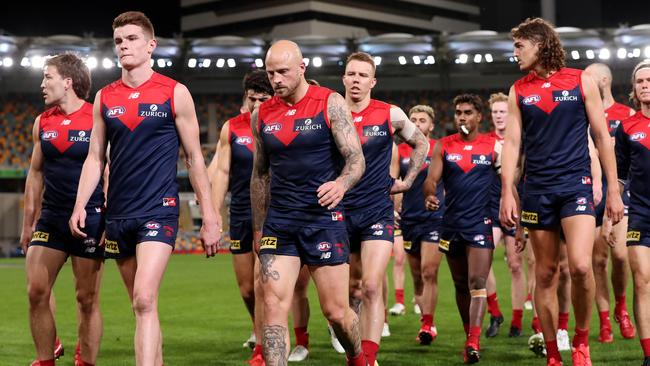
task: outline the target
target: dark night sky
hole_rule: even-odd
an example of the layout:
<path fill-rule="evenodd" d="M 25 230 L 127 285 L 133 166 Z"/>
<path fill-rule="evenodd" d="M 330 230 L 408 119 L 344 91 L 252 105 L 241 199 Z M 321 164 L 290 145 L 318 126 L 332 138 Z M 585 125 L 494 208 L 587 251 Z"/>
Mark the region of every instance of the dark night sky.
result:
<path fill-rule="evenodd" d="M 140 1 L 109 0 L 69 1 L 32 2 L 28 0 L 4 0 L 0 6 L 0 29 L 11 35 L 18 36 L 45 36 L 59 34 L 71 34 L 80 36 L 86 33 L 92 33 L 97 37 L 112 37 L 111 25 L 114 18 L 121 12 L 131 10 L 138 10 L 144 12 L 152 21 L 157 35 L 164 37 L 171 37 L 176 33 L 180 33 L 180 9 L 178 0 Z"/>

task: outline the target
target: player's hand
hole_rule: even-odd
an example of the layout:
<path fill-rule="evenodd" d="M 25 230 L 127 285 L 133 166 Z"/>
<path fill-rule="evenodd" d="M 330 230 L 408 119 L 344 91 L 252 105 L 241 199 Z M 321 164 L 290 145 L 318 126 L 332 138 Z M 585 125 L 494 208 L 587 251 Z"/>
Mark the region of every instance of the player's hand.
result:
<path fill-rule="evenodd" d="M 408 191 L 411 187 L 411 185 L 405 182 L 400 178 L 394 180 L 393 184 L 390 191 L 390 194 L 396 194 Z"/>
<path fill-rule="evenodd" d="M 505 226 L 510 228 L 517 227 L 519 222 L 519 212 L 516 201 L 514 195 L 510 194 L 506 194 L 501 197 L 499 218 L 501 222 Z"/>
<path fill-rule="evenodd" d="M 72 214 L 71 218 L 69 220 L 69 227 L 72 235 L 78 238 L 86 238 L 87 234 L 82 231 L 85 229 L 86 212 L 85 207 L 81 209 L 75 209 Z"/>
<path fill-rule="evenodd" d="M 427 210 L 432 211 L 438 210 L 440 206 L 440 203 L 438 199 L 435 195 L 430 195 L 425 198 L 425 206 Z"/>
<path fill-rule="evenodd" d="M 221 225 L 216 221 L 213 223 L 208 223 L 204 222 L 201 228 L 200 233 L 201 240 L 207 257 L 212 257 L 218 253 L 218 249 L 219 243 L 221 236 Z"/>
<path fill-rule="evenodd" d="M 335 208 L 343 198 L 346 191 L 344 185 L 337 180 L 333 181 L 330 181 L 323 184 L 319 187 L 317 191 L 317 195 L 319 199 L 319 204 L 324 207 L 327 207 L 328 210 Z"/>
<path fill-rule="evenodd" d="M 596 206 L 598 206 L 602 200 L 603 196 L 602 187 L 602 182 L 594 182 L 593 187 L 592 185 L 594 204 Z"/>
<path fill-rule="evenodd" d="M 603 218 L 603 223 L 601 229 L 600 234 L 603 240 L 612 248 L 614 247 L 616 242 L 616 238 L 613 229 L 612 220 L 607 217 Z"/>
<path fill-rule="evenodd" d="M 396 210 L 394 210 L 394 219 L 396 224 L 396 228 L 397 228 L 401 219 L 401 217 L 400 212 L 399 212 Z"/>
<path fill-rule="evenodd" d="M 608 193 L 606 201 L 606 216 L 612 219 L 612 225 L 615 225 L 623 219 L 624 215 L 624 207 L 621 196 L 618 190 L 618 186 L 613 189 L 608 190 Z"/>
<path fill-rule="evenodd" d="M 524 227 L 520 225 L 518 225 L 515 234 L 515 249 L 517 253 L 519 253 L 523 252 L 526 246 L 526 244 L 527 240 L 526 240 Z"/>
<path fill-rule="evenodd" d="M 32 227 L 23 227 L 23 229 L 21 233 L 20 241 L 20 245 L 25 256 L 27 253 L 28 247 L 32 237 L 34 231 Z"/>
<path fill-rule="evenodd" d="M 253 234 L 253 248 L 255 252 L 255 253 L 259 255 L 260 248 L 261 244 L 262 235 L 262 231 L 256 230 Z"/>

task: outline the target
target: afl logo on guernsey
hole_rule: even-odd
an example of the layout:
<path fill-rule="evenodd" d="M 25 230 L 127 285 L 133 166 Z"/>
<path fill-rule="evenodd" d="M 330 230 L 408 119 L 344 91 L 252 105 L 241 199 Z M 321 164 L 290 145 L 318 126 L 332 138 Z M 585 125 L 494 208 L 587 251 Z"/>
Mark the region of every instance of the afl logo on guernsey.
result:
<path fill-rule="evenodd" d="M 536 104 L 541 101 L 541 97 L 538 95 L 532 95 L 525 97 L 523 100 L 523 104 L 528 105 L 532 105 Z"/>
<path fill-rule="evenodd" d="M 248 136 L 239 136 L 235 141 L 236 143 L 240 145 L 248 145 L 252 143 L 252 138 Z"/>
<path fill-rule="evenodd" d="M 58 132 L 53 130 L 51 131 L 43 131 L 41 136 L 42 140 L 46 141 L 50 141 L 56 139 L 58 136 Z"/>
<path fill-rule="evenodd" d="M 139 117 L 150 117 L 167 118 L 168 114 L 166 111 L 158 110 L 162 107 L 156 104 L 139 104 Z"/>
<path fill-rule="evenodd" d="M 106 117 L 109 118 L 116 118 L 122 116 L 126 111 L 125 107 L 121 106 L 116 106 L 108 109 L 106 113 Z"/>
<path fill-rule="evenodd" d="M 453 153 L 446 155 L 446 160 L 452 162 L 457 162 L 461 160 L 462 160 L 462 155 Z"/>
<path fill-rule="evenodd" d="M 570 91 L 566 90 L 562 90 L 564 91 L 553 91 L 553 94 L 554 102 L 574 102 L 578 101 L 578 96 L 574 95 L 571 95 Z"/>
<path fill-rule="evenodd" d="M 643 132 L 638 132 L 631 135 L 630 136 L 630 140 L 633 141 L 638 141 L 642 140 L 646 138 L 646 134 Z"/>
<path fill-rule="evenodd" d="M 273 122 L 264 126 L 263 132 L 267 134 L 274 134 L 282 129 L 282 124 L 281 124 L 278 122 Z"/>

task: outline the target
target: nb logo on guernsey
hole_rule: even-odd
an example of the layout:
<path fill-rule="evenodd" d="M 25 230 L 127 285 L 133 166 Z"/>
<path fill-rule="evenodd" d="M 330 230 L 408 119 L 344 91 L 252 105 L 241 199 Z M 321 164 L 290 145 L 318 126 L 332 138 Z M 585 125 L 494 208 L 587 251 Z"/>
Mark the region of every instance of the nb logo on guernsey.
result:
<path fill-rule="evenodd" d="M 58 132 L 56 131 L 43 131 L 41 135 L 42 140 L 46 141 L 50 141 L 56 139 L 58 136 Z"/>
<path fill-rule="evenodd" d="M 241 136 L 236 139 L 236 143 L 240 145 L 248 145 L 252 143 L 252 138 L 248 136 Z"/>
<path fill-rule="evenodd" d="M 138 99 L 140 94 L 139 92 L 134 92 L 129 95 L 128 99 Z"/>
<path fill-rule="evenodd" d="M 358 116 L 354 118 L 353 122 L 357 123 L 362 122 L 363 118 L 363 116 Z"/>
<path fill-rule="evenodd" d="M 291 109 L 290 111 L 289 109 L 285 115 L 287 116 L 291 116 L 295 115 L 295 114 L 297 110 L 295 109 Z"/>
<path fill-rule="evenodd" d="M 117 241 L 106 239 L 105 240 L 104 244 L 105 246 L 105 252 L 109 253 L 118 254 L 119 254 L 119 247 Z"/>
<path fill-rule="evenodd" d="M 528 96 L 523 99 L 523 104 L 528 105 L 533 105 L 541 101 L 541 97 L 538 95 L 531 95 L 529 96 Z"/>
<path fill-rule="evenodd" d="M 160 109 L 159 105 L 155 104 L 139 104 L 139 117 L 150 117 L 167 118 L 168 114 L 167 112 L 158 110 Z"/>
<path fill-rule="evenodd" d="M 574 102 L 578 101 L 578 96 L 574 95 L 571 95 L 569 91 L 568 90 L 564 90 L 560 92 L 558 91 L 553 91 L 554 102 Z"/>
<path fill-rule="evenodd" d="M 462 160 L 462 155 L 453 153 L 446 155 L 446 160 L 450 162 L 458 162 L 458 161 Z"/>
<path fill-rule="evenodd" d="M 282 124 L 281 124 L 278 122 L 273 122 L 264 126 L 263 132 L 267 134 L 274 134 L 282 129 Z"/>
<path fill-rule="evenodd" d="M 125 107 L 121 106 L 116 106 L 108 109 L 106 113 L 106 117 L 109 118 L 116 118 L 122 116 L 126 111 Z"/>
<path fill-rule="evenodd" d="M 521 221 L 526 223 L 537 224 L 539 223 L 538 214 L 534 212 L 532 212 L 522 211 L 521 217 Z"/>
<path fill-rule="evenodd" d="M 630 136 L 630 140 L 633 141 L 638 141 L 642 140 L 646 138 L 646 134 L 643 132 L 638 132 L 631 135 Z"/>
<path fill-rule="evenodd" d="M 263 237 L 260 242 L 261 244 L 260 249 L 276 249 L 277 247 L 277 237 Z"/>
<path fill-rule="evenodd" d="M 541 88 L 548 88 L 552 85 L 551 84 L 550 82 L 544 82 L 546 83 L 542 84 Z"/>
<path fill-rule="evenodd" d="M 69 125 L 71 122 L 71 120 L 69 119 L 64 119 L 61 123 L 61 125 Z"/>

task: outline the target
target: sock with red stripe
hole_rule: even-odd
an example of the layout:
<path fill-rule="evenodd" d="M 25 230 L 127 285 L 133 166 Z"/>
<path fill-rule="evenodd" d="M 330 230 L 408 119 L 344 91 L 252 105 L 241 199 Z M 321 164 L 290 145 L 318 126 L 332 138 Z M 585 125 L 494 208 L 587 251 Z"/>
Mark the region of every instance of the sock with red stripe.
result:
<path fill-rule="evenodd" d="M 531 326 L 535 333 L 542 333 L 541 323 L 540 322 L 538 317 L 534 317 L 532 320 Z"/>
<path fill-rule="evenodd" d="M 49 359 L 51 360 L 39 360 L 38 362 L 38 366 L 55 366 L 55 360 L 53 359 Z"/>
<path fill-rule="evenodd" d="M 368 340 L 362 340 L 361 345 L 362 350 L 365 356 L 368 365 L 374 365 L 376 359 L 379 346 L 378 344 L 372 341 Z"/>
<path fill-rule="evenodd" d="M 423 314 L 421 319 L 421 323 L 423 326 L 427 326 L 431 327 L 433 324 L 433 318 L 432 314 Z"/>
<path fill-rule="evenodd" d="M 599 314 L 600 326 L 601 330 L 603 328 L 607 328 L 611 329 L 611 324 L 609 312 L 607 309 L 606 311 L 602 311 L 597 314 Z"/>
<path fill-rule="evenodd" d="M 640 342 L 644 353 L 644 357 L 650 357 L 650 338 L 644 338 L 646 339 L 641 339 Z"/>
<path fill-rule="evenodd" d="M 368 364 L 365 357 L 364 352 L 362 351 L 355 357 L 351 358 L 347 357 L 347 365 L 350 366 L 368 366 Z"/>
<path fill-rule="evenodd" d="M 547 360 L 549 360 L 553 358 L 557 361 L 561 361 L 561 355 L 560 355 L 556 339 L 551 340 L 545 341 L 547 354 Z"/>
<path fill-rule="evenodd" d="M 253 350 L 252 358 L 258 355 L 262 355 L 263 353 L 263 349 L 261 344 L 256 344 Z"/>
<path fill-rule="evenodd" d="M 395 300 L 397 303 L 404 304 L 404 289 L 396 289 L 395 292 Z"/>
<path fill-rule="evenodd" d="M 618 315 L 625 311 L 627 313 L 626 298 L 625 294 L 619 296 L 615 296 L 615 303 L 616 301 L 615 310 L 615 314 Z"/>
<path fill-rule="evenodd" d="M 569 313 L 567 312 L 559 312 L 558 319 L 558 329 L 561 330 L 568 330 Z"/>
<path fill-rule="evenodd" d="M 473 326 L 469 328 L 469 330 L 467 340 L 467 344 L 475 346 L 477 349 L 480 348 L 480 344 L 481 326 Z"/>
<path fill-rule="evenodd" d="M 588 343 L 589 329 L 580 329 L 576 327 L 575 330 L 575 335 L 572 343 L 573 347 L 577 347 L 581 344 L 586 346 L 590 345 Z"/>

